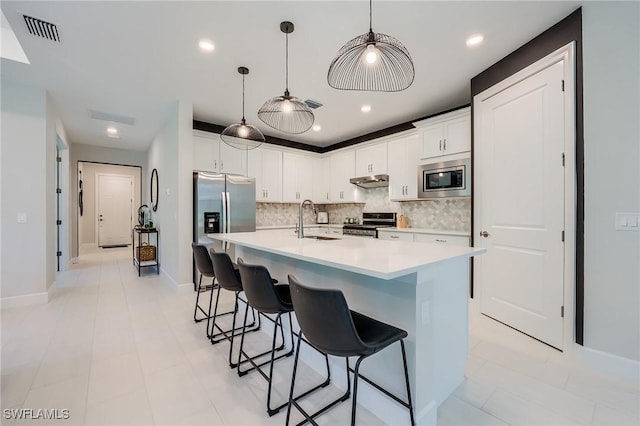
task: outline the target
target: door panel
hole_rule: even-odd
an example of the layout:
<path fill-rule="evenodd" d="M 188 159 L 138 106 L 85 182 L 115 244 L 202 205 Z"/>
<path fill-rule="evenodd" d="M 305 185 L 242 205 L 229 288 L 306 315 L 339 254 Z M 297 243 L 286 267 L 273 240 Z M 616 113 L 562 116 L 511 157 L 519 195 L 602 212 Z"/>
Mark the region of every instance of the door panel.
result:
<path fill-rule="evenodd" d="M 479 259 L 479 271 L 480 303 L 482 312 L 553 346 L 562 348 L 563 336 L 563 320 L 561 316 L 564 290 L 564 245 L 562 239 L 564 220 L 564 172 L 562 162 L 564 147 L 564 93 L 561 89 L 564 65 L 561 61 L 527 78 L 480 103 L 477 114 L 476 164 L 475 169 L 477 178 L 476 197 L 480 197 L 479 231 L 488 231 L 488 238 L 476 238 L 476 244 L 488 248 L 487 254 Z"/>
<path fill-rule="evenodd" d="M 226 187 L 228 195 L 228 219 L 230 228 L 230 232 L 251 232 L 255 231 L 256 223 L 255 179 L 250 177 L 231 175 L 227 175 Z"/>
<path fill-rule="evenodd" d="M 125 245 L 130 244 L 131 240 L 132 218 L 132 200 L 133 196 L 132 185 L 132 178 L 128 176 L 104 175 L 99 175 L 98 218 L 98 246 L 121 245 Z"/>

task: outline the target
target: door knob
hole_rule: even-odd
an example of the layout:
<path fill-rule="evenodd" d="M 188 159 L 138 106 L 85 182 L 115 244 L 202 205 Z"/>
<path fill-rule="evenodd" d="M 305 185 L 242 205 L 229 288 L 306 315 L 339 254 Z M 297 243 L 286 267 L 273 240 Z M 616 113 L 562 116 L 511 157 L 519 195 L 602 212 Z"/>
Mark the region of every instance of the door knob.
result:
<path fill-rule="evenodd" d="M 486 231 L 481 231 L 480 233 L 480 237 L 481 236 L 485 238 L 487 238 L 490 234 Z"/>

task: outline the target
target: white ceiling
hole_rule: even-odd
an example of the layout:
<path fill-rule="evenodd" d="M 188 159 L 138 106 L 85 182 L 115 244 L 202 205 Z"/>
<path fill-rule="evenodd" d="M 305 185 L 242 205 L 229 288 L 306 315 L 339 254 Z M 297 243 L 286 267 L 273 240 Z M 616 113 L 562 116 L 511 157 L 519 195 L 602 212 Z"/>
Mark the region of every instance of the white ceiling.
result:
<path fill-rule="evenodd" d="M 396 93 L 338 91 L 330 88 L 325 80 L 328 66 L 342 44 L 368 30 L 368 2 L 360 1 L 262 1 L 256 2 L 116 1 L 39 1 L 1 1 L 0 6 L 32 64 L 27 64 L 1 58 L 2 77 L 47 89 L 56 104 L 71 142 L 145 151 L 165 121 L 174 102 L 178 99 L 193 103 L 195 119 L 225 126 L 241 119 L 241 78 L 236 70 L 239 65 L 251 69 L 246 81 L 246 119 L 266 134 L 318 146 L 324 146 L 468 103 L 471 78 L 566 16 L 579 6 L 579 2 L 497 2 L 373 1 L 373 30 L 397 37 L 411 53 L 416 69 L 415 81 L 409 89 Z M 309 131 L 300 135 L 290 135 L 273 130 L 258 120 L 256 112 L 265 100 L 284 92 L 284 36 L 278 28 L 283 19 L 295 23 L 295 31 L 290 36 L 290 89 L 292 96 L 320 101 L 324 106 L 315 111 L 316 121 L 323 129 L 319 132 Z M 62 43 L 57 43 L 29 35 L 21 13 L 57 24 Z M 108 123 L 88 118 L 90 109 L 136 118 L 134 126 L 117 125 L 122 138 L 113 140 L 105 135 Z M 466 48 L 465 39 L 473 33 L 484 33 L 484 44 L 474 49 Z M 204 54 L 197 47 L 198 40 L 204 37 L 212 39 L 216 46 L 213 53 Z M 360 106 L 366 103 L 373 107 L 370 113 L 362 114 Z"/>

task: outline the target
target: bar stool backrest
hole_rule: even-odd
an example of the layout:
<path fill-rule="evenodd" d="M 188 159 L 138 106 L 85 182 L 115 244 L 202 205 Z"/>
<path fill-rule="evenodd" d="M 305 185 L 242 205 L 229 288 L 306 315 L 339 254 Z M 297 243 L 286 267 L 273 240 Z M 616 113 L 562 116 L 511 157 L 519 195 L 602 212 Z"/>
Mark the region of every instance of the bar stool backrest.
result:
<path fill-rule="evenodd" d="M 338 356 L 355 356 L 368 349 L 357 334 L 350 311 L 343 294 L 340 290 L 320 289 L 307 287 L 301 284 L 293 275 L 288 275 L 290 290 L 295 313 L 300 327 L 304 335 L 310 343 L 318 349 L 328 354 Z"/>
<path fill-rule="evenodd" d="M 238 258 L 238 269 L 240 274 L 244 292 L 250 305 L 261 312 L 268 313 L 279 313 L 287 310 L 276 290 L 271 277 L 267 269 L 261 265 L 253 265 L 247 264 L 240 258 Z"/>
<path fill-rule="evenodd" d="M 228 254 L 223 252 L 221 253 L 210 251 L 211 258 L 215 275 L 219 285 L 223 288 L 230 291 L 242 291 L 243 287 L 239 277 L 236 273 L 232 262 Z"/>
<path fill-rule="evenodd" d="M 203 245 L 199 245 L 193 241 L 192 246 L 195 261 L 197 269 L 203 276 L 210 277 L 214 277 L 214 272 L 212 262 L 206 247 Z"/>

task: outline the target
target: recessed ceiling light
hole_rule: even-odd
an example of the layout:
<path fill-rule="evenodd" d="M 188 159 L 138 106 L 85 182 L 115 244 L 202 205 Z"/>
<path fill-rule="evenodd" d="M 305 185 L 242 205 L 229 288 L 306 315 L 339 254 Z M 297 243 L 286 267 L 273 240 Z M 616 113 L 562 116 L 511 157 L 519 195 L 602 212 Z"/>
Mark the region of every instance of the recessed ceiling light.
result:
<path fill-rule="evenodd" d="M 201 39 L 198 44 L 201 50 L 205 51 L 206 52 L 212 52 L 215 48 L 215 47 L 212 41 L 208 39 Z"/>
<path fill-rule="evenodd" d="M 466 41 L 466 45 L 469 47 L 474 47 L 479 45 L 483 42 L 484 38 L 485 37 L 481 34 L 477 34 L 470 36 Z"/>
<path fill-rule="evenodd" d="M 322 129 L 321 125 L 317 124 L 316 124 L 312 126 L 312 130 L 317 132 L 321 130 Z"/>
<path fill-rule="evenodd" d="M 117 128 L 113 127 L 108 127 L 107 129 L 107 133 L 110 135 L 117 135 L 118 133 L 118 132 Z"/>
<path fill-rule="evenodd" d="M 367 113 L 371 111 L 371 106 L 369 105 L 364 105 L 361 107 L 361 111 L 364 113 Z"/>

